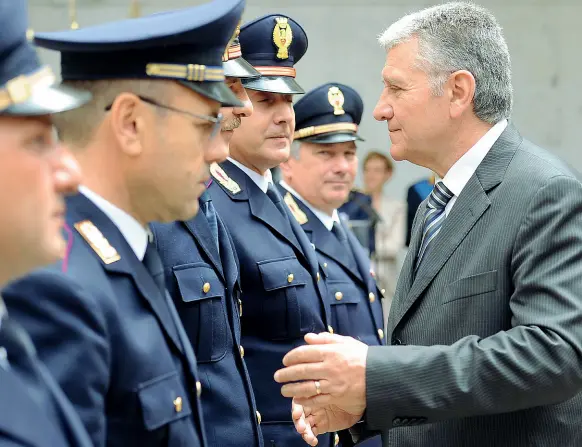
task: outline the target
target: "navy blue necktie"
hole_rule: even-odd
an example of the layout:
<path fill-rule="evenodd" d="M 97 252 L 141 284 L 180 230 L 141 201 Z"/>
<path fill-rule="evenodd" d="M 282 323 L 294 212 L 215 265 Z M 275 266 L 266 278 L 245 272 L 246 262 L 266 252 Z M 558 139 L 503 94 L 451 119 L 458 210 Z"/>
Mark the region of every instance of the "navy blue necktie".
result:
<path fill-rule="evenodd" d="M 143 259 L 143 263 L 146 268 L 154 280 L 160 291 L 164 297 L 167 295 L 166 291 L 163 264 L 160 257 L 156 247 L 151 239 L 148 243 L 146 251 Z"/>
<path fill-rule="evenodd" d="M 343 244 L 347 244 L 347 236 L 341 224 L 337 222 L 334 222 L 333 225 L 332 231 L 338 240 Z"/>
<path fill-rule="evenodd" d="M 440 231 L 446 216 L 445 209 L 447 204 L 454 195 L 444 184 L 442 181 L 438 181 L 435 185 L 428 199 L 427 205 L 424 216 L 422 241 L 420 247 L 417 257 L 415 268 L 417 270 L 426 254 L 432 245 L 431 244 Z"/>
<path fill-rule="evenodd" d="M 266 194 L 275 205 L 285 218 L 288 218 L 287 211 L 285 210 L 285 206 L 287 206 L 282 203 L 282 201 L 281 197 L 279 193 L 272 183 L 268 183 L 268 188 Z"/>
<path fill-rule="evenodd" d="M 218 226 L 216 212 L 212 202 L 212 199 L 209 192 L 207 190 L 200 196 L 201 205 L 201 209 L 206 218 L 217 249 L 220 253 L 219 247 Z"/>

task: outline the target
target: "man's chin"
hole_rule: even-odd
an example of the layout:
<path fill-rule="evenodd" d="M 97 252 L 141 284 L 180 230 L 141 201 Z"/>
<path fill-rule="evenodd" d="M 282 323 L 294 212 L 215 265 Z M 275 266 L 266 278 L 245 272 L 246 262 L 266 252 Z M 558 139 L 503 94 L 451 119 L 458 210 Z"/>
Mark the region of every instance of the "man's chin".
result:
<path fill-rule="evenodd" d="M 232 130 L 223 130 L 220 132 L 220 136 L 226 145 L 229 145 L 234 133 L 234 129 Z"/>

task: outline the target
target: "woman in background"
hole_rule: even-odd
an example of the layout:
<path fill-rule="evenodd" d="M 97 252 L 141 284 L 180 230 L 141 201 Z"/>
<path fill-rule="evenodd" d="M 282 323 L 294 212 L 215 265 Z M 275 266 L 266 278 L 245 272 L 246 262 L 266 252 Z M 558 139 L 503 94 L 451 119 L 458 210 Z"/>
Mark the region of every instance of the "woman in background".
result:
<path fill-rule="evenodd" d="M 402 202 L 388 197 L 383 190 L 386 183 L 391 179 L 394 169 L 391 159 L 387 156 L 377 151 L 370 151 L 363 161 L 363 168 L 365 192 L 372 197 L 372 206 L 380 216 L 382 220 L 376 227 L 374 264 L 376 268 L 377 279 L 381 288 L 385 289 L 383 303 L 385 321 L 386 321 L 395 290 L 400 268 L 398 260 L 400 252 L 405 247 L 406 225 L 406 205 Z"/>

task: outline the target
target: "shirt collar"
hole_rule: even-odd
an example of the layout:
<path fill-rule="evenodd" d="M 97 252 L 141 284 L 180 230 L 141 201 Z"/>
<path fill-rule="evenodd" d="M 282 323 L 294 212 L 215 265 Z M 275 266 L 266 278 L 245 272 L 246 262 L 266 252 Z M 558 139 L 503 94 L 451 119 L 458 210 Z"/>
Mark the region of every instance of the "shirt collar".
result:
<path fill-rule="evenodd" d="M 85 186 L 80 185 L 79 191 L 105 214 L 117 227 L 139 260 L 143 261 L 151 233 L 145 228 L 134 218 L 130 215 L 105 199 Z"/>
<path fill-rule="evenodd" d="M 459 196 L 465 186 L 476 171 L 478 167 L 492 147 L 508 125 L 508 121 L 504 119 L 492 127 L 486 134 L 451 167 L 442 180 L 445 185 L 455 196 Z"/>
<path fill-rule="evenodd" d="M 270 170 L 267 170 L 264 175 L 260 175 L 260 174 L 245 166 L 236 160 L 229 157 L 228 156 L 228 160 L 238 167 L 249 176 L 258 187 L 266 194 L 268 187 L 269 183 L 273 184 L 272 174 Z"/>
<path fill-rule="evenodd" d="M 340 223 L 339 215 L 335 208 L 331 216 L 323 211 L 319 209 L 314 207 L 308 202 L 296 191 L 283 180 L 278 183 L 288 191 L 295 196 L 310 209 L 310 210 L 321 222 L 327 229 L 329 231 L 333 230 L 333 225 L 335 222 Z"/>

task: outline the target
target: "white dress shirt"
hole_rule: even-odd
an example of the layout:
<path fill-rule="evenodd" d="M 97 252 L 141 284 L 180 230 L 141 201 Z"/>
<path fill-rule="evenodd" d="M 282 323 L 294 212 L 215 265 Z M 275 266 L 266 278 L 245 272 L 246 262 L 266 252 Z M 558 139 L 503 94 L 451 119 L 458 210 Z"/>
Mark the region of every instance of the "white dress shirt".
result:
<path fill-rule="evenodd" d="M 260 174 L 245 166 L 239 162 L 229 157 L 228 156 L 228 160 L 245 172 L 262 191 L 266 194 L 268 187 L 269 183 L 273 184 L 272 174 L 270 170 L 267 170 L 264 175 L 260 175 Z"/>
<path fill-rule="evenodd" d="M 323 211 L 319 209 L 314 207 L 308 202 L 298 193 L 290 186 L 284 181 L 280 181 L 279 184 L 287 190 L 294 195 L 312 211 L 315 215 L 330 232 L 333 228 L 334 222 L 340 223 L 339 215 L 335 208 L 331 216 Z"/>
<path fill-rule="evenodd" d="M 145 228 L 134 218 L 99 195 L 86 187 L 81 185 L 78 190 L 104 213 L 117 227 L 139 260 L 143 262 L 148 243 L 148 239 L 151 233 Z"/>
<path fill-rule="evenodd" d="M 469 150 L 451 167 L 442 180 L 445 185 L 454 195 L 449 201 L 445 209 L 446 216 L 448 216 L 456 200 L 487 154 L 508 125 L 508 121 L 504 119 L 495 125 Z"/>

